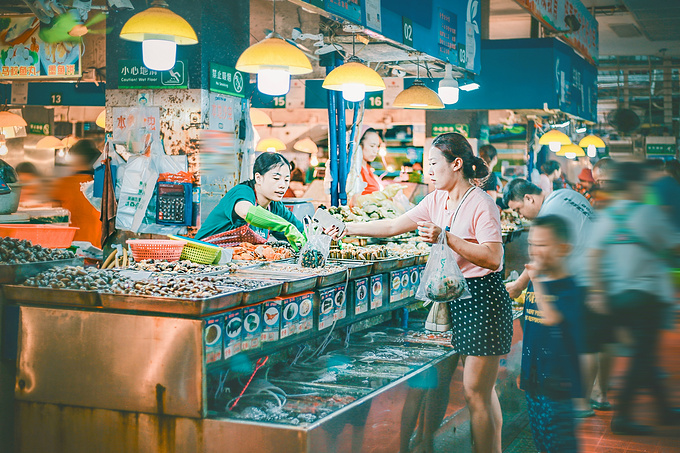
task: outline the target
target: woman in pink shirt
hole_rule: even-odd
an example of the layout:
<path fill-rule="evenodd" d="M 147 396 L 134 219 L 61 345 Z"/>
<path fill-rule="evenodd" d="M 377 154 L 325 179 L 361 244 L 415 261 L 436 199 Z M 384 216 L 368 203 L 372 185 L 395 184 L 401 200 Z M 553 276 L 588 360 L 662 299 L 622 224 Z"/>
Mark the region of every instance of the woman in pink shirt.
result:
<path fill-rule="evenodd" d="M 400 217 L 364 223 L 347 223 L 347 234 L 374 237 L 390 237 L 417 229 L 420 237 L 435 244 L 442 229 L 449 225 L 448 244 L 457 256 L 457 262 L 465 277 L 472 295 L 471 299 L 450 301 L 453 326 L 453 347 L 464 359 L 463 385 L 465 398 L 471 415 L 471 426 L 475 452 L 500 453 L 502 420 L 501 408 L 494 388 L 499 367 L 500 356 L 510 352 L 512 333 L 511 302 L 503 284 L 499 271 L 503 262 L 503 251 L 499 210 L 491 197 L 479 187 L 473 185 L 469 180 L 486 178 L 489 171 L 482 159 L 474 156 L 471 146 L 461 134 L 449 133 L 438 136 L 433 142 L 429 157 L 429 174 L 435 188 L 419 205 Z M 448 384 L 440 388 L 442 400 L 448 401 Z"/>

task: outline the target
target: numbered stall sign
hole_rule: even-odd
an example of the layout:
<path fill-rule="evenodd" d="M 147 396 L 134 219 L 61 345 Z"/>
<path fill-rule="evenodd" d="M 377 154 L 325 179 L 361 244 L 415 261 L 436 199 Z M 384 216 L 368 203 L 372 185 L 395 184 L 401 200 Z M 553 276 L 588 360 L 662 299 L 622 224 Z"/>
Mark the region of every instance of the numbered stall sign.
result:
<path fill-rule="evenodd" d="M 373 93 L 367 93 L 365 101 L 365 109 L 383 109 L 383 92 L 375 92 Z"/>
<path fill-rule="evenodd" d="M 403 44 L 413 47 L 413 25 L 412 20 L 406 17 L 402 17 L 402 27 L 403 35 L 402 40 Z"/>

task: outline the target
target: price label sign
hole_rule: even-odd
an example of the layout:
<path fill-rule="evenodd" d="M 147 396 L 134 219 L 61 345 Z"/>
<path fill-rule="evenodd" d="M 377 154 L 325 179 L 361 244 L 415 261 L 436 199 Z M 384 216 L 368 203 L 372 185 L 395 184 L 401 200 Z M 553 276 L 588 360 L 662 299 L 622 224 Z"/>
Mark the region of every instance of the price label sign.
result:
<path fill-rule="evenodd" d="M 403 31 L 402 40 L 403 44 L 413 47 L 413 25 L 412 20 L 406 17 L 402 17 L 402 33 Z"/>
<path fill-rule="evenodd" d="M 383 109 L 383 94 L 381 90 L 377 92 L 367 93 L 365 101 L 365 109 Z"/>

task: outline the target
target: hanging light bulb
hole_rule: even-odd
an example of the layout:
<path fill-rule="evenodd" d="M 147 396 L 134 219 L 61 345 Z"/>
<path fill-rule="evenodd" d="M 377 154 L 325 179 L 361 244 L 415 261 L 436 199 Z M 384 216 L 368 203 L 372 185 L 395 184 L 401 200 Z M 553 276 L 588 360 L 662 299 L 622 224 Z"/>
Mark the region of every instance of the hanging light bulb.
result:
<path fill-rule="evenodd" d="M 7 147 L 4 134 L 0 134 L 0 155 L 6 155 L 8 152 L 8 147 Z"/>
<path fill-rule="evenodd" d="M 318 166 L 319 164 L 318 158 L 316 154 L 312 154 L 310 160 L 310 165 L 314 167 Z"/>
<path fill-rule="evenodd" d="M 593 158 L 597 156 L 597 149 L 595 145 L 591 144 L 587 146 L 587 156 Z"/>
<path fill-rule="evenodd" d="M 189 23 L 180 16 L 172 12 L 164 0 L 153 0 L 150 8 L 136 14 L 127 21 L 123 27 L 120 34 L 121 39 L 138 42 L 142 42 L 142 54 L 144 65 L 151 70 L 163 71 L 172 69 L 176 62 L 176 46 L 197 44 L 198 40 L 195 32 Z"/>
<path fill-rule="evenodd" d="M 570 145 L 571 141 L 567 135 L 559 131 L 552 129 L 541 136 L 539 140 L 539 144 L 544 145 L 548 145 L 551 151 L 556 152 L 560 150 L 562 146 Z"/>
<path fill-rule="evenodd" d="M 445 69 L 445 74 L 444 79 L 440 80 L 438 90 L 438 94 L 444 104 L 455 104 L 459 99 L 459 89 L 458 82 L 453 78 L 452 73 L 452 65 L 449 63 L 447 63 Z"/>
<path fill-rule="evenodd" d="M 359 102 L 364 100 L 366 92 L 381 91 L 385 89 L 385 83 L 376 71 L 365 65 L 355 56 L 354 43 L 355 36 L 353 34 L 353 55 L 346 63 L 332 70 L 325 78 L 322 87 L 334 91 L 342 91 L 344 100 L 351 102 Z"/>
<path fill-rule="evenodd" d="M 578 156 L 579 157 L 585 156 L 586 154 L 582 148 L 577 145 L 569 144 L 570 145 L 565 145 L 560 148 L 556 153 L 557 156 L 563 156 L 569 159 L 574 159 Z"/>
<path fill-rule="evenodd" d="M 312 72 L 311 64 L 303 52 L 297 47 L 286 42 L 276 31 L 276 4 L 274 0 L 273 4 L 274 12 L 274 31 L 263 40 L 247 48 L 240 56 L 235 66 L 238 71 L 257 74 L 257 85 L 260 92 L 273 96 L 285 95 L 290 89 L 290 76 L 305 74 Z"/>

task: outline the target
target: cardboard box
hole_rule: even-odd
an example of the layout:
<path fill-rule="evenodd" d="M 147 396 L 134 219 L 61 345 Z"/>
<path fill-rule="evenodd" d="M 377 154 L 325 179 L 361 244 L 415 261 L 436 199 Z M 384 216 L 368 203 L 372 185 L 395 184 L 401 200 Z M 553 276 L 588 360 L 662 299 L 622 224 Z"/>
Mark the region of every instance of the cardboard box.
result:
<path fill-rule="evenodd" d="M 367 312 L 369 307 L 369 291 L 368 287 L 369 279 L 367 278 L 362 278 L 352 282 L 353 288 L 354 312 L 355 315 L 361 314 Z"/>
<path fill-rule="evenodd" d="M 261 337 L 261 342 L 266 342 L 277 341 L 280 337 L 282 302 L 280 299 L 274 299 L 263 302 L 263 327 Z"/>
<path fill-rule="evenodd" d="M 223 327 L 224 317 L 220 315 L 208 318 L 205 320 L 204 333 L 203 337 L 206 361 L 206 363 L 210 363 L 218 361 L 222 359 L 223 347 Z"/>
<path fill-rule="evenodd" d="M 390 289 L 389 298 L 389 302 L 393 303 L 401 300 L 401 274 L 402 274 L 401 270 L 390 271 L 389 276 L 390 281 L 389 285 Z"/>
<path fill-rule="evenodd" d="M 299 308 L 299 318 L 298 331 L 302 332 L 313 329 L 313 319 L 314 293 L 310 291 L 296 295 Z"/>
<path fill-rule="evenodd" d="M 242 309 L 231 310 L 225 313 L 224 318 L 224 332 L 223 336 L 224 358 L 228 358 L 240 352 L 242 346 L 243 314 Z"/>
<path fill-rule="evenodd" d="M 383 275 L 382 274 L 378 275 L 374 275 L 370 277 L 370 309 L 376 309 L 382 307 L 383 301 Z"/>
<path fill-rule="evenodd" d="M 335 287 L 320 289 L 318 292 L 319 296 L 318 311 L 317 309 L 318 319 L 317 325 L 318 330 L 323 330 L 331 326 L 334 322 L 335 302 Z"/>
<path fill-rule="evenodd" d="M 335 296 L 334 294 L 335 307 L 334 320 L 340 320 L 345 318 L 347 313 L 346 292 L 346 284 L 341 284 L 335 287 Z"/>
<path fill-rule="evenodd" d="M 242 350 L 256 349 L 260 346 L 261 336 L 263 327 L 262 314 L 262 303 L 258 303 L 258 304 L 247 306 L 243 308 L 243 339 Z"/>
<path fill-rule="evenodd" d="M 282 339 L 296 334 L 298 332 L 299 320 L 299 305 L 296 296 L 287 296 L 281 298 L 282 304 L 282 311 L 283 315 L 281 319 L 281 334 L 280 336 Z"/>

